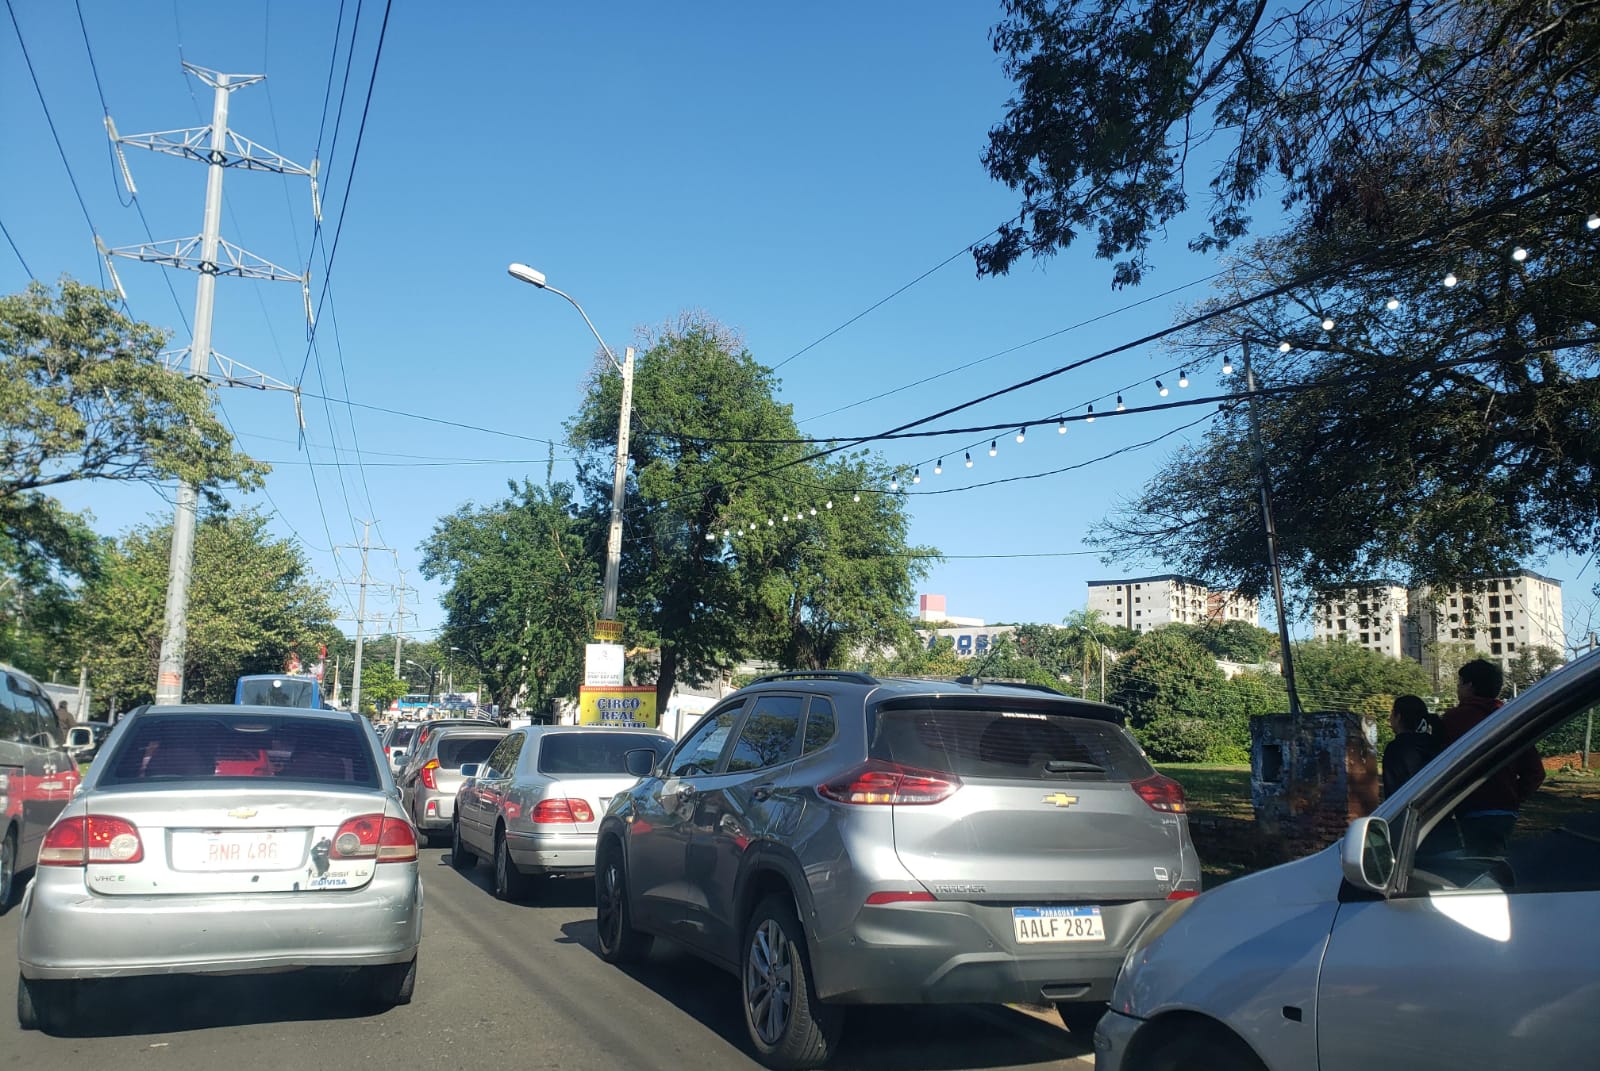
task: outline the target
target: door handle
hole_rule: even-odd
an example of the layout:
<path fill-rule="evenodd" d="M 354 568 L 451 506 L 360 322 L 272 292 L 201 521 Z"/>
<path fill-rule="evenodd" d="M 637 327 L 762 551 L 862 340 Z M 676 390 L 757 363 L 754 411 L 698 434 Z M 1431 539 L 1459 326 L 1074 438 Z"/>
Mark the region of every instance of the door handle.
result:
<path fill-rule="evenodd" d="M 774 787 L 770 784 L 756 787 L 752 792 L 752 799 L 756 801 L 766 801 L 773 795 Z"/>

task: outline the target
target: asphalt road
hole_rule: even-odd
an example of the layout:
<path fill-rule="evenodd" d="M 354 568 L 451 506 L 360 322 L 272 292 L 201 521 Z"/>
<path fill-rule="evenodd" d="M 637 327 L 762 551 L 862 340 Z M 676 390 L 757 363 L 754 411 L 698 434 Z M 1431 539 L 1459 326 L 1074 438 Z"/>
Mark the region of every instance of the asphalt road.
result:
<path fill-rule="evenodd" d="M 693 1068 L 697 1071 L 759 1068 L 747 1050 L 736 979 L 659 941 L 648 962 L 626 972 L 602 963 L 595 951 L 592 888 L 588 882 L 551 882 L 539 899 L 524 905 L 494 901 L 487 867 L 465 876 L 449 868 L 446 851 L 424 851 L 425 927 L 414 1003 L 376 1016 L 364 1014 L 336 975 L 296 973 L 254 978 L 163 978 L 94 983 L 83 992 L 84 1019 L 69 1037 L 19 1031 L 13 1012 L 15 970 L 0 982 L 0 1050 L 8 1066 L 37 1071 L 162 1068 L 166 1071 L 280 1071 L 287 1066 L 420 1068 L 471 1064 L 601 1071 Z M 1087 1048 L 1048 1017 L 999 1006 L 934 1006 L 853 1009 L 836 1068 L 878 1071 L 1085 1069 L 1093 1064 Z M 0 919 L 0 943 L 14 950 L 17 910 Z"/>

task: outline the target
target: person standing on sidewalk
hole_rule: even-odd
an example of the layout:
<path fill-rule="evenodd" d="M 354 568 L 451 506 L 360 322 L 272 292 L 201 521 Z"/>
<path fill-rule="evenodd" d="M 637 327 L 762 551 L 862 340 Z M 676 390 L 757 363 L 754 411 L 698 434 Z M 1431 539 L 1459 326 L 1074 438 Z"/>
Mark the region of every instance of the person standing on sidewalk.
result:
<path fill-rule="evenodd" d="M 1464 801 L 1455 814 L 1464 849 L 1471 856 L 1503 858 L 1523 803 L 1542 785 L 1546 772 L 1536 750 L 1531 746 L 1493 774 Z M 1476 659 L 1459 667 L 1456 706 L 1442 714 L 1442 747 L 1449 746 L 1504 705 L 1499 697 L 1504 681 L 1502 668 L 1486 659 Z"/>

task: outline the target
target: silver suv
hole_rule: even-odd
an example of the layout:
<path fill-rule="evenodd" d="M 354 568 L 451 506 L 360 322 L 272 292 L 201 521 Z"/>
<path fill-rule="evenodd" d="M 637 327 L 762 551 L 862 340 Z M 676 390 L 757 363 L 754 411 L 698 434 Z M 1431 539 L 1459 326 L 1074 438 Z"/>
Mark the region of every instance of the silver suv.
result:
<path fill-rule="evenodd" d="M 1104 1008 L 1126 949 L 1148 920 L 1200 888 L 1200 865 L 1190 839 L 1181 788 L 1152 769 L 1115 708 L 1025 686 L 901 679 L 829 671 L 765 676 L 712 709 L 663 760 L 644 750 L 627 757 L 640 783 L 615 798 L 600 827 L 596 863 L 598 936 L 602 958 L 617 964 L 644 956 L 655 934 L 669 937 L 740 976 L 748 1035 L 763 1064 L 782 1069 L 824 1066 L 836 1047 L 844 1004 L 965 1002 L 1054 1002 L 1070 1029 L 1091 1029 Z"/>

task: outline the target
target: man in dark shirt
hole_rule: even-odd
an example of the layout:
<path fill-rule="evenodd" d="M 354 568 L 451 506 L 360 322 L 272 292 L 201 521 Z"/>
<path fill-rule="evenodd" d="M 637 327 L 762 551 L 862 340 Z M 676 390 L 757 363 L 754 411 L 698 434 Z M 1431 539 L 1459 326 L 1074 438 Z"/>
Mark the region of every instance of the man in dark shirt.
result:
<path fill-rule="evenodd" d="M 1542 763 L 1535 749 L 1529 747 L 1492 775 L 1463 802 L 1456 815 L 1465 850 L 1472 856 L 1504 857 L 1523 802 L 1537 790 L 1546 778 Z M 1503 705 L 1498 697 L 1503 685 L 1503 672 L 1497 664 L 1480 659 L 1465 663 L 1458 672 L 1457 705 L 1444 713 L 1442 743 L 1447 748 Z"/>

